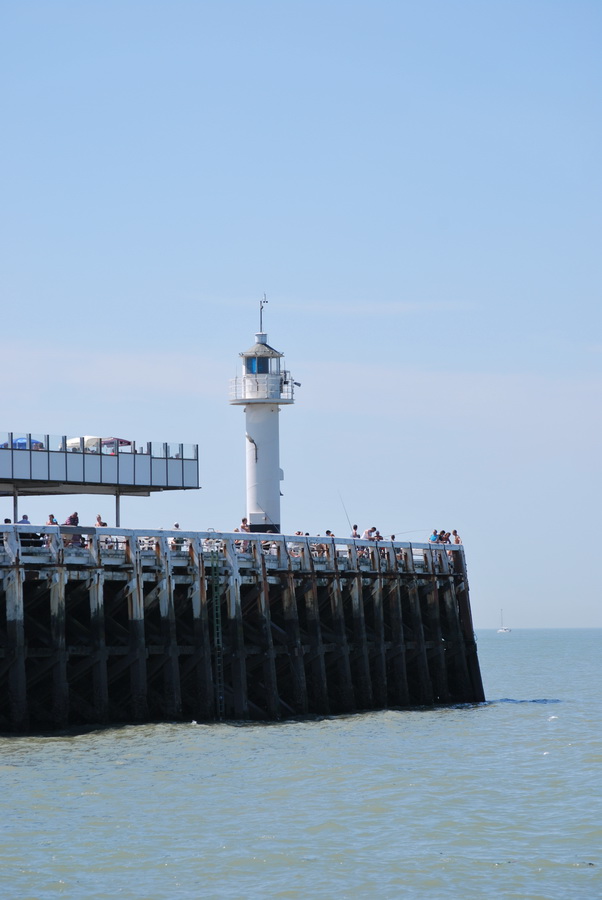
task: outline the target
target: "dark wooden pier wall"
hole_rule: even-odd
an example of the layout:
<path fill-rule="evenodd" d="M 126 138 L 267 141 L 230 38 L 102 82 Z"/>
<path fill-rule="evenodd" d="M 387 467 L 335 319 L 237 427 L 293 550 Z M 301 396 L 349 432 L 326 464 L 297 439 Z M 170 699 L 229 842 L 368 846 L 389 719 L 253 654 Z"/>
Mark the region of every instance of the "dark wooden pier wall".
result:
<path fill-rule="evenodd" d="M 38 528 L 35 536 L 21 526 L 4 526 L 0 535 L 0 731 L 48 730 L 80 725 L 168 720 L 272 720 L 294 716 L 338 714 L 365 710 L 479 702 L 484 699 L 473 629 L 463 547 L 278 537 L 262 547 L 261 536 L 250 535 L 243 546 L 237 534 L 146 532 L 116 529 Z"/>

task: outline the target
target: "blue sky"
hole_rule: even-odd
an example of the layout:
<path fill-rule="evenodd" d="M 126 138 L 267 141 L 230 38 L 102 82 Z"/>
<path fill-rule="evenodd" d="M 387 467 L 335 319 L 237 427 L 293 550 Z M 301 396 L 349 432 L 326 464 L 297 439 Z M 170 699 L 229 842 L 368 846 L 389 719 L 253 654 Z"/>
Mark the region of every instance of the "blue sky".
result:
<path fill-rule="evenodd" d="M 264 327 L 299 382 L 296 404 L 281 413 L 284 529 L 349 533 L 343 502 L 353 522 L 421 541 L 434 527 L 460 530 L 466 545 L 476 627 L 496 627 L 501 606 L 511 627 L 602 626 L 600 590 L 595 580 L 601 453 L 600 189 L 602 8 L 598 2 L 352 2 L 181 2 L 32 2 L 3 4 L 0 10 L 0 77 L 4 137 L 0 147 L 3 181 L 0 223 L 4 429 L 199 442 L 202 491 L 122 501 L 124 525 L 232 529 L 245 511 L 243 412 L 227 403 L 228 379 L 239 372 L 239 353 L 253 343 L 260 297 L 267 292 Z M 112 515 L 110 500 L 55 498 L 52 510 L 62 522 L 76 502 L 81 519 Z M 21 508 L 39 520 L 48 514 L 48 501 L 33 499 Z"/>

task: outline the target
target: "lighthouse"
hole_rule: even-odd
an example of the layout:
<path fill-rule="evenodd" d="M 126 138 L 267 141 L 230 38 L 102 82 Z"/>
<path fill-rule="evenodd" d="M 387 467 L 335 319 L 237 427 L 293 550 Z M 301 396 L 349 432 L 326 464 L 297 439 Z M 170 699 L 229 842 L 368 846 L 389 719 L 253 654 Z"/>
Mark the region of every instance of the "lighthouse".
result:
<path fill-rule="evenodd" d="M 242 375 L 230 380 L 230 404 L 245 406 L 246 442 L 246 473 L 247 519 L 252 532 L 280 531 L 280 484 L 284 476 L 280 467 L 279 450 L 279 420 L 280 406 L 294 404 L 294 386 L 299 386 L 284 367 L 283 355 L 268 344 L 267 334 L 263 330 L 263 306 L 268 302 L 264 299 L 260 303 L 260 330 L 255 336 L 255 343 L 250 349 L 240 354 L 242 361 Z"/>

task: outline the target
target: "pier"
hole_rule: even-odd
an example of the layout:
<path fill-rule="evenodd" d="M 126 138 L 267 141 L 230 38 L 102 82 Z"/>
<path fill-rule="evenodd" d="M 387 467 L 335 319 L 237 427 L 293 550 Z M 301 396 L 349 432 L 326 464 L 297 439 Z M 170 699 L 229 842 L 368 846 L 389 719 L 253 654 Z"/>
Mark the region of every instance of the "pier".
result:
<path fill-rule="evenodd" d="M 464 546 L 258 534 L 135 530 L 118 528 L 0 525 L 0 731 L 46 731 L 79 726 L 158 721 L 237 721 L 345 714 L 359 711 L 482 702 L 484 698 L 472 622 Z"/>

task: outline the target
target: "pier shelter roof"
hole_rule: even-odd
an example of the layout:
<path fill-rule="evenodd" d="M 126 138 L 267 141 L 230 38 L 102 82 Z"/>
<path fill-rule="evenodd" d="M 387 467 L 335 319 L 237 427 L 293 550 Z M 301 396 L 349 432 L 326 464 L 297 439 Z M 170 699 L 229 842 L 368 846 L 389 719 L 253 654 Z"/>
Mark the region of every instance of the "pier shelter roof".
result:
<path fill-rule="evenodd" d="M 0 496 L 12 496 L 16 499 L 19 495 L 104 494 L 118 496 L 147 496 L 158 491 L 199 489 L 198 445 L 160 442 L 137 443 L 123 438 L 90 436 L 72 437 L 41 434 L 0 432 Z"/>

